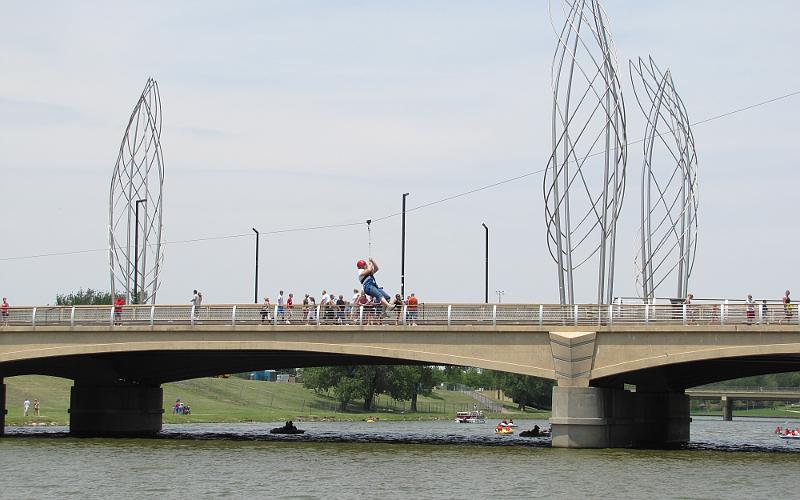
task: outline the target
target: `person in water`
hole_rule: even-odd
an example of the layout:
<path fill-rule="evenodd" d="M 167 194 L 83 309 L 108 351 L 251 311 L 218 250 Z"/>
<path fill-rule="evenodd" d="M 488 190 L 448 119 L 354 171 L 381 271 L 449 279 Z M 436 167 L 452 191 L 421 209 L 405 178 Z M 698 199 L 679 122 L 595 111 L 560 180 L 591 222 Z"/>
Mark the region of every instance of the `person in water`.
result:
<path fill-rule="evenodd" d="M 383 311 L 390 311 L 390 303 L 388 302 L 391 296 L 380 287 L 378 285 L 375 279 L 374 274 L 378 272 L 379 268 L 374 259 L 370 256 L 366 262 L 362 259 L 357 262 L 358 274 L 358 278 L 363 287 L 365 294 L 375 299 L 379 300 L 383 307 Z"/>

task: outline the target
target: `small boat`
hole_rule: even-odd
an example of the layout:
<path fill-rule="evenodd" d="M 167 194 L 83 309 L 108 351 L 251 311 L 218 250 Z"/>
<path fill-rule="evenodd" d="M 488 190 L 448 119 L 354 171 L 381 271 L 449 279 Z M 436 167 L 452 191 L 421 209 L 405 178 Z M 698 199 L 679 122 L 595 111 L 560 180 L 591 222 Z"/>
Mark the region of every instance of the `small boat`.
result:
<path fill-rule="evenodd" d="M 460 423 L 484 423 L 486 422 L 484 414 L 478 410 L 474 410 L 476 411 L 457 412 L 455 419 L 455 422 Z"/>
<path fill-rule="evenodd" d="M 800 434 L 794 435 L 796 434 L 792 434 L 786 435 L 787 434 L 782 434 L 778 436 L 779 438 L 789 440 L 800 440 Z"/>
<path fill-rule="evenodd" d="M 371 417 L 369 417 L 364 421 L 367 423 L 374 423 L 375 421 L 375 419 Z"/>
<path fill-rule="evenodd" d="M 501 434 L 505 435 L 506 434 L 512 434 L 515 432 L 509 427 L 505 427 L 499 428 L 499 427 L 495 429 L 495 434 Z"/>

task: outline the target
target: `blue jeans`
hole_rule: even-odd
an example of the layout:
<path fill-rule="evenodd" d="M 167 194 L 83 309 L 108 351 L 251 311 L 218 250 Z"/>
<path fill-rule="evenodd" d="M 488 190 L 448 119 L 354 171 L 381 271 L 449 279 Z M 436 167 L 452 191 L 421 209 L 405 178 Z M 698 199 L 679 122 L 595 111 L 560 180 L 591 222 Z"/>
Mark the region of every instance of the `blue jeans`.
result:
<path fill-rule="evenodd" d="M 370 276 L 363 282 L 363 286 L 365 294 L 373 298 L 383 298 L 389 301 L 392 297 L 380 287 L 377 284 L 374 277 Z"/>

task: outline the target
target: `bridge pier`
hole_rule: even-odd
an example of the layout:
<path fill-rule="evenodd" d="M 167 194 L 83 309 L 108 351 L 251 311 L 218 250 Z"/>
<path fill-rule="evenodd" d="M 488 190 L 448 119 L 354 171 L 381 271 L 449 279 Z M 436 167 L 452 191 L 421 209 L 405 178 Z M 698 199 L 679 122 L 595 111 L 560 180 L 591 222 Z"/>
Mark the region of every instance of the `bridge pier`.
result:
<path fill-rule="evenodd" d="M 7 412 L 6 407 L 6 387 L 4 383 L 4 378 L 0 376 L 0 437 L 4 436 L 5 416 Z"/>
<path fill-rule="evenodd" d="M 162 429 L 163 400 L 163 391 L 160 386 L 156 387 L 130 384 L 122 385 L 102 385 L 86 384 L 77 381 L 71 389 L 70 410 L 70 433 L 78 436 L 107 437 L 145 436 L 157 434 Z"/>
<path fill-rule="evenodd" d="M 629 447 L 658 448 L 678 446 L 689 442 L 689 398 L 684 393 L 638 389 L 636 393 L 617 388 L 556 386 L 553 390 L 551 425 L 552 429 L 552 446 L 564 448 L 590 448 Z"/>
<path fill-rule="evenodd" d="M 730 400 L 727 396 L 723 395 L 721 398 L 721 402 L 723 417 L 723 421 L 732 421 L 733 400 Z"/>

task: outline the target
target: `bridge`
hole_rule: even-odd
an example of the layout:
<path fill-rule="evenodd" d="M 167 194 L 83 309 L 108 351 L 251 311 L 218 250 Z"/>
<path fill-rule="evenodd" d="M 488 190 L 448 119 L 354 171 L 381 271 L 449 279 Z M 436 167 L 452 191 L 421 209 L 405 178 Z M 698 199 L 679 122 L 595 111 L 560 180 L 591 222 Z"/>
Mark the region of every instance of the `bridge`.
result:
<path fill-rule="evenodd" d="M 692 399 L 707 400 L 717 400 L 721 402 L 724 421 L 732 421 L 734 401 L 765 401 L 800 402 L 800 388 L 731 387 L 720 387 L 712 388 L 700 387 L 685 391 L 688 396 Z"/>
<path fill-rule="evenodd" d="M 689 441 L 689 398 L 685 389 L 744 376 L 800 370 L 800 321 L 781 307 L 755 311 L 746 305 L 722 303 L 697 306 L 640 304 L 582 305 L 573 306 L 516 304 L 427 304 L 390 311 L 386 317 L 369 308 L 325 308 L 264 311 L 259 305 L 148 306 L 54 307 L 11 308 L 0 327 L 0 378 L 39 373 L 72 379 L 69 431 L 77 435 L 140 435 L 160 432 L 163 409 L 161 383 L 258 369 L 361 364 L 413 364 L 462 365 L 541 377 L 558 381 L 553 390 L 553 447 L 673 446 Z M 5 409 L 4 385 L 0 387 L 0 402 Z"/>

